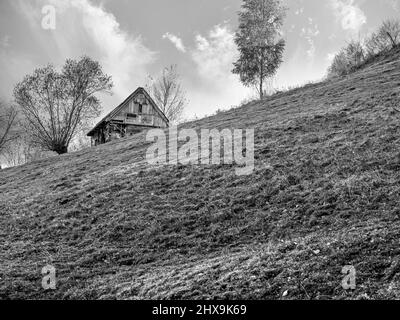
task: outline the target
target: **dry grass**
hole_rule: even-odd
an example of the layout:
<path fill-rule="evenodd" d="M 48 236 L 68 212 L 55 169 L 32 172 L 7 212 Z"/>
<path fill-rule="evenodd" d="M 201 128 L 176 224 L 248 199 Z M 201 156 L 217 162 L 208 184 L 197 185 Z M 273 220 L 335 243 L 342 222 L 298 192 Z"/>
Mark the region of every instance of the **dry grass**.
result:
<path fill-rule="evenodd" d="M 274 95 L 265 100 L 184 125 L 197 128 L 255 128 L 256 142 L 256 170 L 251 176 L 236 176 L 232 166 L 186 166 L 151 168 L 144 162 L 144 153 L 148 145 L 141 135 L 83 151 L 0 171 L 0 298 L 109 298 L 132 299 L 156 298 L 267 299 L 400 298 L 399 278 L 400 186 L 400 114 L 392 108 L 398 108 L 400 85 L 400 52 L 396 51 L 343 79 L 335 79 Z M 57 268 L 57 289 L 50 292 L 42 290 L 40 269 L 49 262 Z M 345 265 L 354 265 L 357 271 L 357 289 L 351 292 L 343 290 L 341 269 Z"/>

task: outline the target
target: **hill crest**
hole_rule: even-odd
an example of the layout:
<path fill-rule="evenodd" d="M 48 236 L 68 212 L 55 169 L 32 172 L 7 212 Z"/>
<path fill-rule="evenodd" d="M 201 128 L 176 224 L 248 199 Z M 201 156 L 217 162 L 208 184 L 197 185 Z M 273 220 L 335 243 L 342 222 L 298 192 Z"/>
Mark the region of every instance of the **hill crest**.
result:
<path fill-rule="evenodd" d="M 150 142 L 145 142 L 144 133 L 97 147 L 0 171 L 0 237 L 5 240 L 0 244 L 1 298 L 202 298 L 281 299 L 283 292 L 288 291 L 284 298 L 400 298 L 397 282 L 399 218 L 400 124 L 398 110 L 400 83 L 400 54 L 397 50 L 343 79 L 332 79 L 284 93 L 181 126 L 188 128 L 255 128 L 255 170 L 251 176 L 237 176 L 229 165 L 148 167 L 144 154 Z M 41 268 L 47 264 L 53 264 L 57 270 L 58 287 L 53 292 L 45 291 L 40 287 Z M 344 265 L 353 265 L 358 273 L 356 290 L 346 291 L 341 286 Z"/>

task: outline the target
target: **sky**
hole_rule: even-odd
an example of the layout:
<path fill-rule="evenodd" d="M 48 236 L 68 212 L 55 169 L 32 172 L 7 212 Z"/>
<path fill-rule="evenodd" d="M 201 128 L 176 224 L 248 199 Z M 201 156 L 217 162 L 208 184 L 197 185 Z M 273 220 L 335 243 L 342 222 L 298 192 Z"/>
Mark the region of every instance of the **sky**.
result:
<path fill-rule="evenodd" d="M 189 119 L 212 114 L 217 110 L 227 109 L 255 96 L 252 90 L 242 86 L 237 76 L 231 73 L 233 62 L 239 57 L 234 42 L 234 33 L 238 25 L 237 16 L 242 0 L 0 0 L 0 98 L 7 101 L 11 100 L 13 87 L 36 68 L 44 66 L 50 63 L 60 68 L 68 57 L 77 59 L 85 54 L 100 62 L 105 72 L 113 77 L 113 96 L 101 95 L 103 115 L 113 109 L 138 87 L 145 85 L 149 75 L 155 76 L 165 67 L 176 63 L 189 102 L 183 117 Z M 286 41 L 284 61 L 271 83 L 275 89 L 284 89 L 322 79 L 336 52 L 351 39 L 361 38 L 376 29 L 384 19 L 400 16 L 400 0 L 285 0 L 288 10 L 283 29 L 283 36 Z M 43 21 L 49 12 L 48 5 L 55 10 L 55 29 L 47 28 Z"/>

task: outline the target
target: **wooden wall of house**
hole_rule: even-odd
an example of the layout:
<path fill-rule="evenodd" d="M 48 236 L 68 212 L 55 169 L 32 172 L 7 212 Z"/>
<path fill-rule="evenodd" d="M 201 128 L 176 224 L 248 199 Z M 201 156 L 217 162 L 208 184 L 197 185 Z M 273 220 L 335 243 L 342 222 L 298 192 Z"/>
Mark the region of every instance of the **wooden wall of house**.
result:
<path fill-rule="evenodd" d="M 139 132 L 147 128 L 156 127 L 166 128 L 168 124 L 160 114 L 147 99 L 144 94 L 139 94 L 127 101 L 121 110 L 111 118 L 107 119 L 102 126 L 98 127 L 91 138 L 92 144 L 93 145 L 101 144 L 121 137 L 127 135 L 131 135 Z M 122 130 L 115 130 L 121 126 Z M 141 110 L 139 110 L 141 104 Z"/>
<path fill-rule="evenodd" d="M 112 118 L 116 120 L 121 120 L 129 124 L 137 124 L 150 125 L 160 127 L 166 127 L 167 125 L 163 118 L 160 115 L 154 108 L 151 103 L 147 100 L 145 96 L 140 94 L 130 100 L 126 102 L 124 106 L 119 113 Z M 130 117 L 128 115 L 136 115 L 136 118 Z M 142 109 L 140 113 L 140 104 Z"/>

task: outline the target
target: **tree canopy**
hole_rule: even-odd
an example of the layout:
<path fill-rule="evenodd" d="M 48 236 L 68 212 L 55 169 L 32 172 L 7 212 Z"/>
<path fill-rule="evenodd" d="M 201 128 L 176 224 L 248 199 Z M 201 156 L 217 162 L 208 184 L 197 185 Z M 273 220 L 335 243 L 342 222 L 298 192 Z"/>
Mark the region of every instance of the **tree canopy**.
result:
<path fill-rule="evenodd" d="M 6 145 L 10 142 L 15 138 L 15 134 L 12 130 L 16 122 L 17 113 L 15 109 L 12 107 L 8 107 L 4 102 L 0 101 L 0 153 Z"/>
<path fill-rule="evenodd" d="M 255 86 L 259 93 L 261 99 L 264 94 L 264 84 L 265 80 L 274 75 L 282 62 L 282 58 L 285 46 L 285 42 L 281 37 L 281 28 L 285 17 L 286 9 L 279 0 L 243 0 L 242 8 L 239 14 L 239 26 L 235 36 L 235 42 L 238 48 L 240 54 L 239 58 L 234 64 L 234 68 L 232 72 L 239 75 L 242 83 L 247 86 Z"/>
<path fill-rule="evenodd" d="M 82 57 L 79 61 L 67 59 L 60 73 L 51 65 L 37 69 L 31 75 L 27 75 L 14 89 L 14 97 L 24 116 L 24 124 L 32 142 L 45 150 L 54 151 L 59 154 L 66 153 L 70 143 L 80 126 L 84 125 L 91 119 L 98 117 L 101 111 L 101 104 L 95 93 L 105 92 L 110 93 L 113 85 L 110 76 L 104 74 L 99 63 L 88 57 Z"/>

